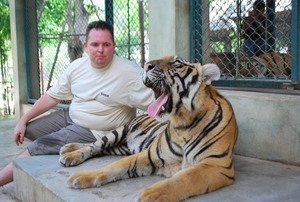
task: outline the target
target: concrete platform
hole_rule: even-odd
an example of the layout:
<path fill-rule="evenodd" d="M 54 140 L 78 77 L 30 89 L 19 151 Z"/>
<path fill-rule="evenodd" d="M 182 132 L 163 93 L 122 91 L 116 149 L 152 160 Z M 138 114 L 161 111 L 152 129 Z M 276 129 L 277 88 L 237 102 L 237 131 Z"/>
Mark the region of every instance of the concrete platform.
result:
<path fill-rule="evenodd" d="M 69 175 L 75 172 L 90 169 L 102 167 L 122 157 L 113 156 L 99 157 L 94 158 L 76 167 L 66 168 L 61 165 L 58 161 L 58 155 L 50 156 L 37 156 L 25 159 L 19 159 L 14 162 L 14 191 L 16 198 L 26 202 L 39 201 L 59 202 L 63 201 L 72 202 L 93 201 L 103 202 L 112 201 L 124 201 L 129 202 L 136 201 L 142 189 L 160 180 L 164 179 L 164 177 L 154 176 L 150 176 L 124 180 L 119 181 L 105 185 L 99 188 L 93 188 L 81 190 L 77 190 L 71 189 L 66 186 L 66 181 Z M 234 156 L 234 162 L 236 170 L 236 181 L 234 185 L 226 187 L 211 193 L 190 198 L 186 201 L 191 202 L 214 201 L 252 201 L 300 201 L 300 167 L 287 165 L 239 156 Z"/>
<path fill-rule="evenodd" d="M 164 178 L 157 176 L 150 176 L 114 182 L 101 187 L 81 190 L 75 190 L 67 188 L 66 184 L 66 180 L 69 175 L 74 172 L 88 169 L 92 169 L 104 166 L 120 158 L 115 156 L 94 158 L 76 167 L 66 168 L 59 163 L 57 154 L 49 156 L 37 156 L 24 159 L 19 159 L 14 162 L 15 166 L 15 182 L 11 183 L 0 188 L 0 201 L 7 202 L 46 202 L 65 201 L 69 202 L 86 201 L 129 201 L 131 202 L 136 200 L 141 190 Z M 191 202 L 214 201 L 266 202 L 281 201 L 288 201 L 292 202 L 300 201 L 300 167 L 240 156 L 234 155 L 234 161 L 236 172 L 236 182 L 232 186 L 226 187 L 211 193 L 191 198 L 185 201 Z M 13 131 L 15 124 L 14 120 L 0 121 L 0 170 L 10 161 L 23 151 L 30 142 L 28 140 L 21 146 L 16 146 L 13 140 Z"/>

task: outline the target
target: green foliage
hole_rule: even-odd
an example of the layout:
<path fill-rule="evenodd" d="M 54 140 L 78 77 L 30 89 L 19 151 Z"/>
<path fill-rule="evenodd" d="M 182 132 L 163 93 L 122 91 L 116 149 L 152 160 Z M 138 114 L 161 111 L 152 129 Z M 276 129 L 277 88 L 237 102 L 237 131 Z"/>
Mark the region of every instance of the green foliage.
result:
<path fill-rule="evenodd" d="M 6 40 L 10 39 L 10 16 L 9 7 L 8 3 L 4 3 L 7 1 L 1 0 L 0 3 L 0 17 L 1 15 L 0 22 L 0 36 L 2 40 Z"/>
<path fill-rule="evenodd" d="M 225 50 L 224 43 L 223 43 L 219 41 L 215 41 L 217 42 L 213 42 L 211 46 L 212 46 L 213 53 L 214 52 L 224 52 Z"/>
<path fill-rule="evenodd" d="M 66 13 L 66 6 L 67 0 L 50 0 L 52 1 L 48 1 L 43 10 L 40 20 L 38 24 L 38 30 L 40 34 L 46 34 L 53 33 L 51 34 L 57 33 L 55 34 L 60 33 L 61 29 L 60 29 L 65 19 Z M 43 2 L 43 0 L 38 0 L 37 3 L 37 8 L 40 8 Z M 41 13 L 37 13 L 38 16 Z"/>
<path fill-rule="evenodd" d="M 238 48 L 238 40 L 235 32 L 232 30 L 229 34 L 229 36 L 228 36 L 231 40 L 231 45 L 232 49 L 231 52 L 236 52 L 237 47 L 236 49 L 237 46 Z"/>
<path fill-rule="evenodd" d="M 8 56 L 9 56 L 11 52 L 10 37 L 10 11 L 8 3 L 8 1 L 4 0 L 0 0 L 0 55 L 0 67 L 1 73 L 0 84 L 0 90 L 2 95 L 0 99 L 1 107 L 0 105 L 0 110 L 1 114 L 11 114 L 12 112 L 11 107 L 10 109 L 9 105 L 13 99 L 13 96 L 10 90 L 11 90 L 12 80 L 13 76 L 12 75 L 12 68 L 9 67 L 8 60 Z M 5 102 L 6 105 L 2 104 Z"/>
<path fill-rule="evenodd" d="M 62 32 L 61 31 L 62 24 L 64 23 L 66 14 L 66 8 L 67 0 L 51 0 L 46 3 L 45 7 L 42 11 L 42 13 L 37 13 L 38 16 L 41 15 L 40 20 L 38 23 L 38 31 L 39 35 L 43 35 L 43 39 L 47 38 L 47 40 L 41 40 L 40 43 L 41 46 L 53 45 L 57 45 L 57 37 L 56 40 L 53 36 L 53 35 L 57 35 Z M 37 0 L 37 12 L 39 12 L 44 0 Z"/>
<path fill-rule="evenodd" d="M 0 47 L 0 56 L 1 76 L 1 80 L 4 81 L 8 79 L 7 76 L 7 72 L 8 56 L 10 52 L 11 48 L 10 47 L 10 12 L 8 2 L 4 0 L 0 0 Z"/>
<path fill-rule="evenodd" d="M 42 35 L 42 39 L 40 41 L 41 46 L 56 46 L 59 40 L 58 38 L 62 31 L 62 27 L 65 22 L 66 18 L 67 8 L 67 4 L 69 0 L 48 0 L 42 12 L 40 20 L 38 23 L 38 32 L 41 37 Z M 89 4 L 85 4 L 84 6 L 86 10 L 89 14 L 90 16 L 94 14 L 95 10 L 93 6 Z M 37 0 L 37 15 L 40 15 L 41 6 L 45 0 Z M 75 12 L 74 3 L 72 3 L 71 5 L 72 15 L 73 20 L 75 17 Z M 64 32 L 64 33 L 68 34 L 69 32 L 68 26 L 66 26 Z M 99 7 L 96 8 L 99 9 Z"/>

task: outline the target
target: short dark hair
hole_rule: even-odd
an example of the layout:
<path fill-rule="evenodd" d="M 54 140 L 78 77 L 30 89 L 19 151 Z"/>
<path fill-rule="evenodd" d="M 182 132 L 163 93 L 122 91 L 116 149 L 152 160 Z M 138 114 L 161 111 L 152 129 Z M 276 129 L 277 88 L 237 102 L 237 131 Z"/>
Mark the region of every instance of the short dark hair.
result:
<path fill-rule="evenodd" d="M 111 35 L 112 40 L 114 43 L 114 34 L 113 27 L 108 23 L 104 21 L 100 20 L 98 21 L 96 21 L 89 23 L 88 27 L 87 25 L 86 34 L 86 43 L 88 40 L 89 34 L 92 29 L 96 29 L 96 30 L 98 29 L 105 30 L 105 29 L 109 31 Z"/>
<path fill-rule="evenodd" d="M 259 10 L 265 10 L 265 6 L 266 6 L 264 1 L 262 0 L 256 0 L 253 5 L 253 8 Z"/>

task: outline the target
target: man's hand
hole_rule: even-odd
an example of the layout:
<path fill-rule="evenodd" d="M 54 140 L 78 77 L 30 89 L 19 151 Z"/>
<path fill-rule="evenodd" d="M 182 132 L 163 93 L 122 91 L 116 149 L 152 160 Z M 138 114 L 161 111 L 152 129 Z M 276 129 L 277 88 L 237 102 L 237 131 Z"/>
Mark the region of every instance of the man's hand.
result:
<path fill-rule="evenodd" d="M 15 130 L 14 131 L 15 138 L 14 139 L 16 144 L 19 146 L 19 144 L 23 144 L 24 140 L 25 133 L 27 125 L 28 122 L 34 118 L 42 114 L 50 109 L 56 105 L 61 101 L 57 99 L 50 96 L 46 93 L 41 97 L 37 101 L 27 113 L 22 116 L 22 117 L 16 126 Z"/>
<path fill-rule="evenodd" d="M 14 138 L 15 143 L 19 146 L 19 144 L 23 144 L 24 140 L 24 138 L 26 127 L 26 123 L 24 123 L 24 122 L 20 120 L 16 126 L 14 132 L 15 137 Z"/>

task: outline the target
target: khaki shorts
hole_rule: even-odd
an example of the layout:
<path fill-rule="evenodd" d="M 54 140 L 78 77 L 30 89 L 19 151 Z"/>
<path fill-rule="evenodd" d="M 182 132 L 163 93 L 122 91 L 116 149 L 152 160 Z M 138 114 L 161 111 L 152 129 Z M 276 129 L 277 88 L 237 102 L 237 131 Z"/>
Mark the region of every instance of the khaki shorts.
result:
<path fill-rule="evenodd" d="M 50 114 L 37 119 L 32 121 L 28 123 L 25 135 L 28 139 L 33 140 L 33 141 L 27 148 L 31 156 L 37 155 L 59 154 L 60 148 L 68 143 L 88 143 L 95 142 L 96 139 L 90 130 L 86 128 L 80 126 L 74 123 L 69 116 L 69 109 L 61 109 L 63 110 L 55 111 Z"/>

